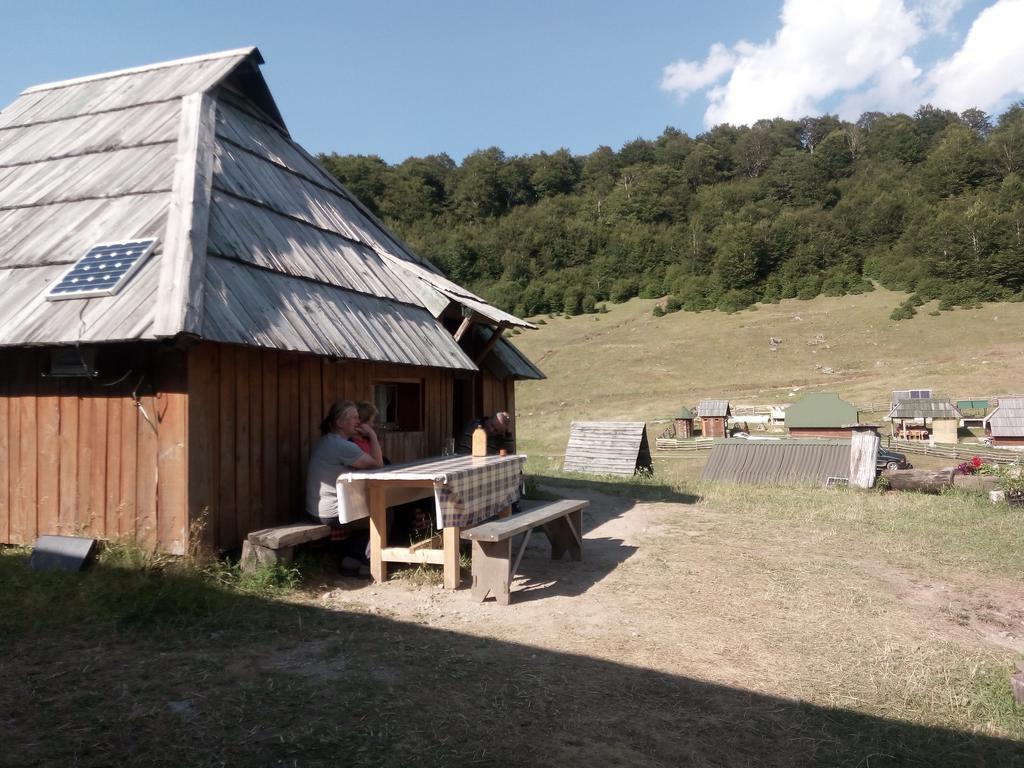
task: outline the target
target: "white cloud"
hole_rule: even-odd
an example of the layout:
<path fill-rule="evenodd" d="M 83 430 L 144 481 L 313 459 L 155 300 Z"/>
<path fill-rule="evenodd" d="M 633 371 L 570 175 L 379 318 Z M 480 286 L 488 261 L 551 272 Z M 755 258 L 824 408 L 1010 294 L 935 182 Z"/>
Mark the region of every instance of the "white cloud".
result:
<path fill-rule="evenodd" d="M 928 32 L 938 34 L 945 34 L 950 31 L 949 27 L 953 18 L 963 5 L 963 0 L 924 0 L 918 4 L 918 12 Z"/>
<path fill-rule="evenodd" d="M 971 107 L 977 107 L 988 110 L 996 109 L 1007 98 L 1024 92 L 1024 47 L 1019 40 L 1024 29 L 1024 0 L 1000 0 L 993 5 L 983 10 L 974 21 L 961 49 L 949 59 L 937 63 L 928 74 L 927 79 L 930 92 L 926 100 L 936 105 L 959 111 Z"/>
<path fill-rule="evenodd" d="M 718 80 L 735 66 L 736 56 L 720 43 L 716 43 L 711 46 L 707 59 L 702 63 L 678 61 L 665 67 L 663 75 L 662 88 L 676 93 L 682 100 L 691 93 L 704 88 Z"/>
<path fill-rule="evenodd" d="M 720 123 L 749 124 L 761 118 L 783 117 L 794 118 L 821 113 L 826 102 L 845 119 L 854 119 L 865 111 L 913 111 L 922 103 L 958 110 L 974 105 L 989 110 L 1010 95 L 1024 90 L 1024 48 L 1017 41 L 1024 26 L 1024 0 L 998 0 L 979 14 L 958 53 L 923 72 L 912 56 L 915 46 L 932 36 L 952 34 L 951 25 L 964 0 L 784 0 L 778 32 L 772 40 L 758 45 L 742 42 L 729 47 L 719 42 L 712 45 L 704 61 L 680 60 L 664 68 L 661 87 L 684 98 L 703 90 L 708 103 L 704 121 L 709 127 Z"/>
<path fill-rule="evenodd" d="M 793 118 L 818 112 L 818 102 L 836 92 L 860 87 L 898 63 L 908 49 L 922 38 L 923 32 L 916 15 L 899 2 L 888 0 L 786 0 L 781 13 L 782 26 L 772 42 L 759 46 L 739 44 L 730 53 L 722 44 L 716 44 L 703 64 L 681 61 L 666 68 L 662 84 L 664 89 L 685 94 L 704 86 L 699 74 L 716 72 L 713 82 L 729 71 L 725 61 L 734 61 L 727 82 L 710 90 L 705 120 L 708 125 L 723 123 L 750 123 L 760 118 L 783 117 Z M 680 72 L 691 76 L 684 80 L 685 89 L 678 87 L 673 76 Z"/>

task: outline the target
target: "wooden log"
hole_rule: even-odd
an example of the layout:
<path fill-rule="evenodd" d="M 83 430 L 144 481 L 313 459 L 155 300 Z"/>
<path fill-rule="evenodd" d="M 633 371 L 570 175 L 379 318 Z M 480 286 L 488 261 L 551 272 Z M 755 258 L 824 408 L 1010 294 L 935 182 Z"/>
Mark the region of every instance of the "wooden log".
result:
<path fill-rule="evenodd" d="M 884 470 L 881 476 L 887 480 L 889 487 L 895 490 L 910 490 L 931 493 L 939 493 L 953 485 L 954 469 L 934 470 L 911 469 L 907 470 Z"/>
<path fill-rule="evenodd" d="M 240 565 L 243 572 L 250 573 L 264 567 L 269 567 L 279 563 L 287 565 L 292 562 L 294 554 L 294 547 L 286 547 L 275 549 L 252 543 L 248 538 L 243 543 Z"/>
<path fill-rule="evenodd" d="M 998 489 L 999 481 L 997 477 L 990 475 L 967 475 L 955 474 L 953 478 L 953 485 L 958 488 L 965 490 L 976 491 L 983 493 L 987 493 Z"/>

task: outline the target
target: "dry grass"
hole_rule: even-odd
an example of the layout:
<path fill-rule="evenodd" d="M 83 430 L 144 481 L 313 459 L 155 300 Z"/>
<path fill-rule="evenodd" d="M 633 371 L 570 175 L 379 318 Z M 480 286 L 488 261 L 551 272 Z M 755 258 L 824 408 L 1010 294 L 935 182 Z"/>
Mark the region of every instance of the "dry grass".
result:
<path fill-rule="evenodd" d="M 628 564 L 614 588 L 643 595 L 643 602 L 660 607 L 649 623 L 673 628 L 670 635 L 652 631 L 649 654 L 662 663 L 685 649 L 685 672 L 714 676 L 717 682 L 781 694 L 823 706 L 860 711 L 883 717 L 1006 735 L 1024 741 L 1024 712 L 1013 707 L 1006 679 L 1015 653 L 980 640 L 986 632 L 1009 628 L 1008 637 L 1019 637 L 1024 625 L 1024 606 L 1017 579 L 1024 564 L 1019 515 L 967 496 L 932 497 L 822 490 L 746 489 L 718 486 L 700 488 L 701 502 L 670 517 L 664 533 L 647 544 L 644 555 L 657 561 Z M 960 627 L 947 619 L 949 605 L 959 605 Z M 660 581 L 649 578 L 652 564 L 662 574 Z M 940 596 L 934 606 L 926 598 Z"/>
<path fill-rule="evenodd" d="M 608 314 L 546 319 L 541 329 L 516 336 L 513 342 L 549 376 L 545 381 L 522 383 L 517 389 L 519 420 L 517 438 L 531 452 L 556 455 L 564 451 L 569 423 L 574 419 L 654 421 L 671 417 L 683 405 L 694 405 L 700 398 L 727 398 L 734 404 L 789 403 L 791 392 L 829 391 L 855 403 L 887 402 L 892 389 L 924 386 L 954 397 L 1014 393 L 1024 378 L 1024 358 L 1019 354 L 1024 336 L 1024 304 L 1000 304 L 930 316 L 928 304 L 911 321 L 891 322 L 888 314 L 905 296 L 880 289 L 870 294 L 837 298 L 820 297 L 810 301 L 788 300 L 735 314 L 680 312 L 657 319 L 649 314 L 656 301 L 635 299 L 622 305 L 610 305 Z M 783 339 L 777 352 L 769 352 L 769 336 Z"/>

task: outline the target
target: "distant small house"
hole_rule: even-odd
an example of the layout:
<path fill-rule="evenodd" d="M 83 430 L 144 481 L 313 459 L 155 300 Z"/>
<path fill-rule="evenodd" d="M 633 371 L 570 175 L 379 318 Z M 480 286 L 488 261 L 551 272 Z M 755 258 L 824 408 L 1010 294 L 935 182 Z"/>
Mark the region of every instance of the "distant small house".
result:
<path fill-rule="evenodd" d="M 902 439 L 930 440 L 934 442 L 954 444 L 958 442 L 957 431 L 962 413 L 947 399 L 931 398 L 902 400 L 891 410 L 887 417 L 891 422 L 891 434 L 895 437 Z"/>
<path fill-rule="evenodd" d="M 731 413 L 729 402 L 725 400 L 700 400 L 697 407 L 697 415 L 701 425 L 701 430 L 703 437 L 727 437 L 727 423 Z"/>
<path fill-rule="evenodd" d="M 999 398 L 997 407 L 984 419 L 985 433 L 991 436 L 993 445 L 1002 446 L 1024 446 L 1024 397 Z"/>
<path fill-rule="evenodd" d="M 855 406 L 841 399 L 834 393 L 814 393 L 806 395 L 788 407 L 786 414 L 786 424 L 791 437 L 844 438 L 850 438 L 853 426 L 859 422 L 859 412 Z"/>
<path fill-rule="evenodd" d="M 678 439 L 685 439 L 693 437 L 694 433 L 694 413 L 688 408 L 683 407 L 673 420 L 675 431 L 675 437 Z"/>

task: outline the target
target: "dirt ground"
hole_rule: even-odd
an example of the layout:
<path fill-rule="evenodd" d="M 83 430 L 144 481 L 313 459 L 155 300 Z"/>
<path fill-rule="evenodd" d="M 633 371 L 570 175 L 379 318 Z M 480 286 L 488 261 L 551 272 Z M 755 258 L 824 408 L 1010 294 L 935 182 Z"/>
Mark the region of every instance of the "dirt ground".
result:
<path fill-rule="evenodd" d="M 0 766 L 271 766 L 278 768 L 484 766 L 742 767 L 903 768 L 910 766 L 1024 766 L 1024 711 L 1010 699 L 1008 672 L 1024 651 L 1024 597 L 1011 569 L 992 567 L 992 557 L 1016 557 L 1015 521 L 954 498 L 907 502 L 896 495 L 764 489 L 747 505 L 743 488 L 679 490 L 553 479 L 543 489 L 561 497 L 586 497 L 584 562 L 552 561 L 543 534 L 534 534 L 509 606 L 474 602 L 468 589 L 450 591 L 402 577 L 380 585 L 332 575 L 273 597 L 227 589 L 192 571 L 97 568 L 90 578 L 39 578 L 13 553 L 0 562 L 9 589 L 0 591 L 0 645 L 14 652 L 0 655 Z M 953 519 L 955 542 L 930 534 Z M 901 512 L 918 527 L 894 525 Z M 970 539 L 973 520 L 985 535 Z"/>
<path fill-rule="evenodd" d="M 888 712 L 896 699 L 913 712 L 913 700 L 933 697 L 930 674 L 957 659 L 1006 659 L 1024 652 L 1024 591 L 1018 583 L 974 574 L 968 567 L 951 579 L 912 571 L 873 556 L 870 550 L 827 529 L 788 529 L 743 519 L 704 504 L 635 502 L 589 489 L 551 487 L 550 492 L 591 501 L 585 516 L 584 562 L 551 562 L 545 536 L 535 531 L 515 581 L 511 606 L 474 602 L 466 588 L 454 592 L 395 579 L 379 586 L 341 577 L 311 590 L 306 598 L 322 607 L 362 610 L 400 621 L 589 657 L 818 704 Z"/>

